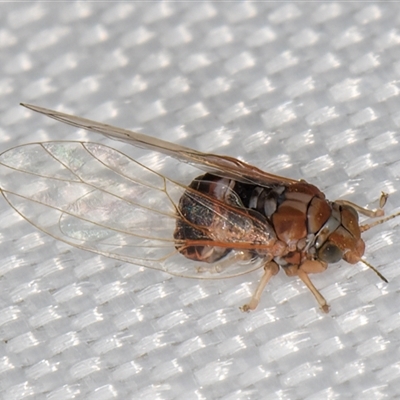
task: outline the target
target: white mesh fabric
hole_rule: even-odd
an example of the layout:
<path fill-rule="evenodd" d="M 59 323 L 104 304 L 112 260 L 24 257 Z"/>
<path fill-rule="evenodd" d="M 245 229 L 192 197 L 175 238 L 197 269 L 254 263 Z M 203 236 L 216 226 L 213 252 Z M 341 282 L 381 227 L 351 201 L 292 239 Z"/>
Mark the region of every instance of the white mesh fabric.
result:
<path fill-rule="evenodd" d="M 229 154 L 276 174 L 305 179 L 321 188 L 330 199 L 343 198 L 374 208 L 382 190 L 391 194 L 386 209 L 389 213 L 399 207 L 400 148 L 399 143 L 400 9 L 396 3 L 367 2 L 295 3 L 232 2 L 52 3 L 1 3 L 0 8 L 0 147 L 2 151 L 15 145 L 44 140 L 89 140 L 105 143 L 137 157 L 151 167 L 163 171 L 165 159 L 46 119 L 19 106 L 20 101 L 53 108 L 168 139 L 202 151 Z M 89 399 L 330 399 L 343 398 L 378 399 L 399 397 L 399 332 L 400 326 L 398 246 L 400 240 L 397 220 L 366 233 L 366 259 L 390 280 L 387 285 L 363 265 L 351 266 L 343 262 L 311 278 L 331 305 L 330 315 L 321 314 L 313 298 L 301 282 L 281 273 L 270 282 L 255 313 L 243 314 L 237 308 L 248 300 L 257 283 L 259 273 L 218 281 L 199 281 L 173 277 L 74 249 L 39 232 L 17 215 L 2 198 L 0 202 L 0 390 L 2 398 Z M 172 172 L 184 176 L 191 169 L 184 165 Z"/>

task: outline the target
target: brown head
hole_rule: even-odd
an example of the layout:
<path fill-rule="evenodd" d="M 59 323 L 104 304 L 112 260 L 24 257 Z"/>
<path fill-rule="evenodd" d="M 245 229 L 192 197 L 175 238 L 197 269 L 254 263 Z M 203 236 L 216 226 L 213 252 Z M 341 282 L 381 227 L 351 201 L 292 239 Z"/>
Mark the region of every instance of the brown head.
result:
<path fill-rule="evenodd" d="M 359 224 L 358 213 L 354 208 L 348 205 L 341 205 L 334 202 L 331 203 L 332 213 L 330 217 L 318 234 L 315 243 L 316 251 L 318 259 L 327 263 L 332 263 L 340 261 L 342 259 L 352 264 L 359 262 L 365 251 L 365 244 L 361 237 L 361 230 Z"/>
<path fill-rule="evenodd" d="M 383 281 L 388 282 L 386 278 L 370 264 L 362 258 L 365 251 L 365 243 L 361 237 L 361 233 L 375 226 L 383 223 L 389 220 L 400 216 L 399 212 L 377 220 L 369 224 L 359 225 L 359 217 L 356 208 L 358 208 L 365 214 L 371 217 L 382 217 L 383 213 L 382 207 L 375 211 L 370 211 L 359 207 L 348 202 L 337 201 L 332 203 L 332 214 L 328 221 L 318 234 L 315 244 L 318 259 L 327 263 L 333 263 L 343 259 L 352 265 L 358 262 L 362 262 L 376 273 Z M 382 196 L 386 201 L 387 195 L 383 193 Z"/>

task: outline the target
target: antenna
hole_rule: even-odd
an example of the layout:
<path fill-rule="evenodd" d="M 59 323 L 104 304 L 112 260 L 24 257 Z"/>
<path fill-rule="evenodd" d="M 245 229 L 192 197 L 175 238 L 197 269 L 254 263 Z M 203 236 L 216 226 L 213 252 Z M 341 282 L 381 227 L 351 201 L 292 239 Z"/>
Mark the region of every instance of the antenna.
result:
<path fill-rule="evenodd" d="M 375 272 L 384 282 L 388 283 L 388 280 L 374 267 L 366 261 L 362 259 L 359 260 Z"/>
<path fill-rule="evenodd" d="M 383 218 L 377 220 L 367 224 L 361 225 L 360 228 L 361 232 L 364 232 L 376 226 L 386 222 L 399 216 L 400 216 L 400 211 L 398 212 Z"/>

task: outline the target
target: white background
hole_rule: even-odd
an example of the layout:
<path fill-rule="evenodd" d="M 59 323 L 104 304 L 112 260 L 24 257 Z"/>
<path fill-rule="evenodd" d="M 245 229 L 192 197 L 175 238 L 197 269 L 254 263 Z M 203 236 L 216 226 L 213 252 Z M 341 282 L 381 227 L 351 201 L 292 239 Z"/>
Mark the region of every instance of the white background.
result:
<path fill-rule="evenodd" d="M 19 106 L 19 102 L 33 103 L 158 136 L 198 149 L 238 157 L 268 171 L 295 178 L 303 178 L 321 188 L 330 199 L 346 198 L 364 206 L 374 207 L 382 189 L 391 194 L 386 210 L 391 213 L 399 204 L 400 147 L 398 143 L 400 119 L 400 7 L 395 3 L 280 3 L 248 2 L 200 3 L 196 2 L 133 3 L 1 3 L 0 8 L 0 150 L 34 141 L 79 139 L 103 142 L 129 153 L 127 146 L 50 121 Z M 269 285 L 256 312 L 244 314 L 237 309 L 249 298 L 260 274 L 255 273 L 223 281 L 199 281 L 180 278 L 118 262 L 78 250 L 43 235 L 16 214 L 2 198 L 0 205 L 0 388 L 2 399 L 42 398 L 47 399 L 325 399 L 342 398 L 377 399 L 400 397 L 400 371 L 399 232 L 396 220 L 366 233 L 366 258 L 391 281 L 387 285 L 363 265 L 338 264 L 312 279 L 331 305 L 330 315 L 321 314 L 312 296 L 300 281 L 280 273 Z M 155 155 L 142 155 L 154 164 Z"/>

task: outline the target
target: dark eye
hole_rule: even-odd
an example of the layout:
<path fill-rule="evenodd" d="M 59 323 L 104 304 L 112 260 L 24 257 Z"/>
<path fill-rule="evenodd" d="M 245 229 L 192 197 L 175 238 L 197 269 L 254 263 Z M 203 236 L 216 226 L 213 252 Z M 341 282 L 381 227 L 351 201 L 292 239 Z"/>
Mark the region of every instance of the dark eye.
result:
<path fill-rule="evenodd" d="M 318 258 L 322 261 L 323 261 L 327 263 L 333 263 L 337 262 L 341 260 L 343 255 L 342 251 L 335 245 L 329 242 L 327 242 L 319 249 L 318 254 Z"/>

